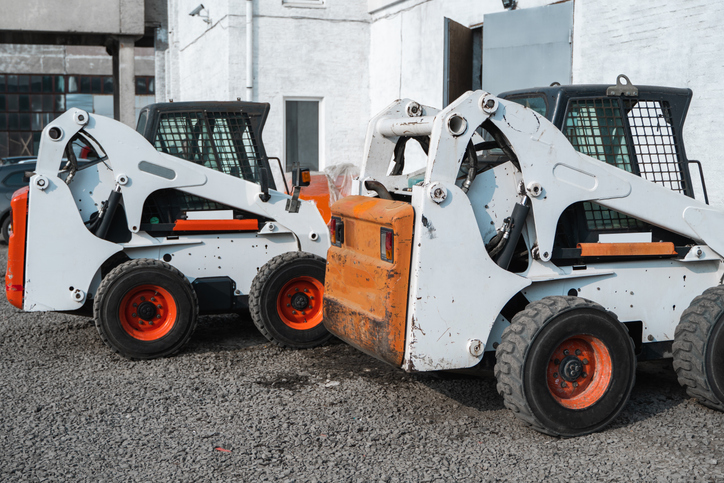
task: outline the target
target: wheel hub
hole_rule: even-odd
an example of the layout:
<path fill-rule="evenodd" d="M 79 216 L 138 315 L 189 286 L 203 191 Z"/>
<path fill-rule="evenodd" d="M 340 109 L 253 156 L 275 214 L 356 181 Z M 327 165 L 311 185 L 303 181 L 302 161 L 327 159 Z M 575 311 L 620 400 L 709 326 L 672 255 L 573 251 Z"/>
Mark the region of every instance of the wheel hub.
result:
<path fill-rule="evenodd" d="M 564 358 L 560 365 L 560 371 L 561 377 L 565 380 L 569 382 L 573 382 L 577 380 L 581 375 L 583 371 L 583 364 L 581 360 L 574 356 L 568 356 Z"/>
<path fill-rule="evenodd" d="M 310 300 L 308 296 L 304 293 L 298 292 L 293 295 L 291 299 L 291 305 L 294 309 L 298 310 L 302 310 L 306 309 L 309 305 Z"/>
<path fill-rule="evenodd" d="M 153 320 L 157 313 L 156 307 L 152 302 L 146 301 L 141 303 L 138 307 L 138 314 L 140 318 L 146 321 L 150 321 Z"/>

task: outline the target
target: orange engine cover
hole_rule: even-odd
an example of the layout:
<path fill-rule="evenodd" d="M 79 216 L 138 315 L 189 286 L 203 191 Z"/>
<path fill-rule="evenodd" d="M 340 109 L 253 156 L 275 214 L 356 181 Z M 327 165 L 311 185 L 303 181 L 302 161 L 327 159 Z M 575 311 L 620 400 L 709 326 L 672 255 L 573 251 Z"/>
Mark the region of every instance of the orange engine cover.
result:
<path fill-rule="evenodd" d="M 9 302 L 14 306 L 23 309 L 24 283 L 25 251 L 28 207 L 28 199 L 29 187 L 25 187 L 15 192 L 11 201 L 12 218 L 12 230 L 8 242 L 8 255 L 6 277 L 6 296 Z"/>
<path fill-rule="evenodd" d="M 407 303 L 414 218 L 414 210 L 409 203 L 358 196 L 349 196 L 338 201 L 332 207 L 332 216 L 340 217 L 344 225 L 344 239 L 340 247 L 332 246 L 328 252 L 325 282 L 324 313 L 324 324 L 331 333 L 364 352 L 399 367 L 403 363 L 405 344 Z M 383 228 L 392 230 L 394 237 L 393 262 L 384 261 L 381 256 L 381 232 Z"/>

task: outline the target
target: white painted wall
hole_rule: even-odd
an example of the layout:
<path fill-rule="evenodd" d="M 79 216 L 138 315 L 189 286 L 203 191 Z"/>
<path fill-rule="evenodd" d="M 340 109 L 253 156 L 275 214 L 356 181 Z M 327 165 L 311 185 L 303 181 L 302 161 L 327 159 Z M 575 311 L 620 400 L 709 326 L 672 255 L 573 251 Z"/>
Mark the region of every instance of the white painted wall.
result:
<path fill-rule="evenodd" d="M 328 1 L 326 8 L 292 8 L 283 6 L 281 1 L 264 1 L 258 4 L 255 40 L 255 99 L 271 103 L 271 109 L 264 135 L 265 145 L 269 154 L 284 159 L 284 99 L 320 99 L 320 168 L 339 163 L 360 162 L 364 145 L 364 135 L 370 114 L 368 66 L 370 37 L 369 22 L 365 0 L 345 1 Z"/>
<path fill-rule="evenodd" d="M 368 0 L 372 18 L 370 53 L 370 87 L 371 113 L 377 112 L 396 99 L 404 97 L 412 98 L 423 104 L 438 107 L 442 106 L 444 63 L 444 18 L 447 17 L 467 27 L 481 26 L 485 14 L 504 11 L 501 0 Z M 556 3 L 552 0 L 520 0 L 517 8 L 529 8 Z"/>
<path fill-rule="evenodd" d="M 721 158 L 724 148 L 719 101 L 724 97 L 724 63 L 721 56 L 721 49 L 724 44 L 724 2 L 701 0 L 659 0 L 655 2 L 631 2 L 627 0 L 576 0 L 574 10 L 573 63 L 573 83 L 613 83 L 618 74 L 625 73 L 634 84 L 692 88 L 694 95 L 685 126 L 684 139 L 688 158 L 702 161 L 707 180 L 711 205 L 724 206 L 724 162 Z M 694 185 L 698 186 L 698 173 L 694 173 Z"/>
<path fill-rule="evenodd" d="M 444 16 L 470 27 L 482 25 L 485 14 L 503 11 L 501 0 L 326 0 L 323 8 L 284 7 L 283 0 L 255 0 L 254 63 L 254 99 L 272 104 L 264 139 L 269 155 L 284 155 L 284 99 L 321 99 L 321 167 L 342 162 L 361 162 L 367 119 L 394 100 L 405 96 L 439 108 L 443 101 Z M 634 83 L 690 87 L 695 92 L 684 135 L 688 156 L 704 163 L 713 204 L 724 204 L 724 190 L 719 190 L 716 181 L 724 178 L 724 165 L 716 157 L 724 148 L 724 137 L 719 134 L 717 99 L 722 98 L 724 66 L 718 53 L 724 40 L 724 3 L 707 0 L 665 0 L 641 2 L 626 0 L 575 0 L 572 69 L 573 83 L 613 83 L 618 73 L 626 73 Z M 167 57 L 168 97 L 178 100 L 244 99 L 245 75 L 245 0 L 203 0 L 212 20 L 211 26 L 188 14 L 200 0 L 169 0 L 169 38 L 171 49 Z M 519 0 L 517 9 L 551 5 L 556 0 Z"/>
<path fill-rule="evenodd" d="M 254 0 L 254 100 L 271 103 L 271 109 L 263 137 L 268 154 L 284 159 L 284 99 L 320 99 L 320 167 L 345 162 L 358 162 L 361 158 L 367 121 L 370 116 L 368 55 L 369 51 L 369 19 L 365 0 L 331 1 L 322 8 L 285 7 L 280 0 Z M 169 97 L 177 101 L 200 100 L 232 100 L 245 97 L 246 27 L 245 0 L 203 0 L 212 21 L 209 26 L 198 17 L 191 17 L 187 14 L 199 4 L 199 0 L 169 0 L 171 52 L 169 56 Z"/>

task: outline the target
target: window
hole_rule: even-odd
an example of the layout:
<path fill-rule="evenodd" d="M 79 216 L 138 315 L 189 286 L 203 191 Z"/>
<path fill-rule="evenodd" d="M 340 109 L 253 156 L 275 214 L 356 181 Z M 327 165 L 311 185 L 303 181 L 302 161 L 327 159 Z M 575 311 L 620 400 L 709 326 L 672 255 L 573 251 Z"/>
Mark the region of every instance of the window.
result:
<path fill-rule="evenodd" d="M 259 168 L 260 160 L 258 144 L 252 131 L 248 114 L 241 112 L 186 111 L 161 114 L 154 145 L 158 150 L 252 182 L 259 182 Z"/>
<path fill-rule="evenodd" d="M 93 113 L 113 117 L 113 103 L 112 96 L 114 89 L 113 76 L 0 74 L 0 157 L 25 155 L 30 156 L 37 155 L 41 131 L 44 127 L 62 113 L 72 107 L 77 107 Z M 154 95 L 154 77 L 138 76 L 135 85 L 136 91 L 143 95 Z"/>
<path fill-rule="evenodd" d="M 547 105 L 545 97 L 541 96 L 528 96 L 522 97 L 516 96 L 512 96 L 506 98 L 506 99 L 531 109 L 539 114 L 544 117 L 547 117 Z"/>
<path fill-rule="evenodd" d="M 7 176 L 2 182 L 8 187 L 22 187 L 28 184 L 24 179 L 25 175 L 24 171 L 18 171 Z"/>
<path fill-rule="evenodd" d="M 305 167 L 313 171 L 319 171 L 319 132 L 319 117 L 320 100 L 287 100 L 285 104 L 285 148 L 286 170 L 290 171 L 296 166 Z"/>
<path fill-rule="evenodd" d="M 576 150 L 679 192 L 685 192 L 671 119 L 671 113 L 668 103 L 633 99 L 602 98 L 598 99 L 574 99 L 569 102 L 563 132 Z M 644 223 L 594 203 L 583 203 L 589 230 L 643 229 Z M 631 145 L 626 140 L 626 124 L 631 130 Z"/>

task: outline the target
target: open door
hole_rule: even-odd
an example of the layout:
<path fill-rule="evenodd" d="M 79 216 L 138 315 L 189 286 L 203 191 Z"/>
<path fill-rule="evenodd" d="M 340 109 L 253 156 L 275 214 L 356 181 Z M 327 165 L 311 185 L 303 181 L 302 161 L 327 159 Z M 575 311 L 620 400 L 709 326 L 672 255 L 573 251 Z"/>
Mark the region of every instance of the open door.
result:
<path fill-rule="evenodd" d="M 472 30 L 446 17 L 444 31 L 444 67 L 443 90 L 443 106 L 447 106 L 452 101 L 456 99 L 469 90 L 473 90 L 473 49 L 474 35 Z"/>

